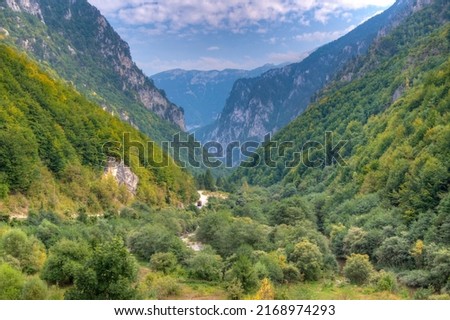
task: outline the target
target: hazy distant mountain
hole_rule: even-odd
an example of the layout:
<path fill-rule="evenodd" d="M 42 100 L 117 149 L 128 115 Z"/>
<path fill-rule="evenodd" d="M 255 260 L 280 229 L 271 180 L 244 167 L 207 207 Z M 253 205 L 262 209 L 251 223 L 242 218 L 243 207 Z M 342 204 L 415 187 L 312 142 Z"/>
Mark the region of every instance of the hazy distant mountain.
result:
<path fill-rule="evenodd" d="M 192 129 L 207 125 L 216 120 L 218 115 L 222 110 L 229 94 L 235 81 L 242 78 L 249 78 L 256 77 L 269 70 L 280 66 L 268 64 L 253 70 L 226 69 L 222 71 L 213 70 L 209 71 L 186 70 L 178 69 L 162 72 L 152 76 L 153 81 L 159 88 L 164 89 L 167 95 L 170 100 L 183 107 L 185 114 L 186 125 L 188 129 Z"/>

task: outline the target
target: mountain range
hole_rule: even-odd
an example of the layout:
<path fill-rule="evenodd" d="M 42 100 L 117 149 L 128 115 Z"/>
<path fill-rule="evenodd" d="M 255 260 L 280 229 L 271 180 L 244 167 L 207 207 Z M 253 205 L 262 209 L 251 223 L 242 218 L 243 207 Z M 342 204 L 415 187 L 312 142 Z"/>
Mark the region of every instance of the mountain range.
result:
<path fill-rule="evenodd" d="M 386 35 L 391 29 L 398 25 L 413 12 L 417 11 L 431 2 L 427 0 L 411 1 L 401 0 L 384 12 L 370 19 L 339 39 L 321 47 L 312 53 L 301 62 L 270 70 L 258 77 L 236 81 L 223 109 L 216 122 L 197 131 L 197 138 L 202 141 L 217 141 L 224 144 L 234 141 L 246 141 L 251 140 L 262 141 L 264 136 L 268 133 L 275 133 L 304 112 L 310 102 L 314 100 L 316 94 L 331 81 L 335 79 L 338 74 L 346 64 L 359 56 L 364 55 L 374 42 Z"/>
<path fill-rule="evenodd" d="M 185 117 L 187 129 L 190 130 L 197 129 L 212 123 L 216 120 L 223 108 L 235 81 L 242 78 L 251 78 L 256 77 L 269 70 L 280 66 L 269 64 L 263 66 L 252 70 L 231 69 L 204 71 L 175 69 L 156 74 L 151 77 L 155 84 L 166 92 L 169 99 L 182 107 L 185 111 Z"/>

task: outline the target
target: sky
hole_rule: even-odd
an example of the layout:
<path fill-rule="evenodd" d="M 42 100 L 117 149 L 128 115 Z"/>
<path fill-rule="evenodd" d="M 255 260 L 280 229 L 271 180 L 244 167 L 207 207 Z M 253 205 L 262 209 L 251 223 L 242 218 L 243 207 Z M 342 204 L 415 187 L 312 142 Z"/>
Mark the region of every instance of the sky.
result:
<path fill-rule="evenodd" d="M 393 4 L 396 0 L 165 0 L 154 1 L 131 0 L 87 0 L 98 8 L 124 40 L 129 43 L 133 57 L 137 64 L 149 76 L 164 71 L 178 68 L 190 70 L 222 70 L 227 68 L 252 69 L 268 63 L 275 64 L 299 61 L 316 48 L 340 37 L 371 17 L 383 11 Z"/>

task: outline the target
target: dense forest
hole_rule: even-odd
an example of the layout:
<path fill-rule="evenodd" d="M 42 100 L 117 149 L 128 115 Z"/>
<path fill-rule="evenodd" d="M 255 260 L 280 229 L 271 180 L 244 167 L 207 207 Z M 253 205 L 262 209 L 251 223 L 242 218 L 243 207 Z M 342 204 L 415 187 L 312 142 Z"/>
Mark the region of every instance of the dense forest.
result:
<path fill-rule="evenodd" d="M 193 177 L 169 159 L 170 166 L 163 168 L 154 167 L 134 149 L 127 162 L 140 181 L 135 195 L 104 171 L 105 161 L 118 152 L 104 153 L 101 147 L 109 141 L 121 141 L 123 132 L 129 132 L 133 141 L 146 142 L 149 138 L 113 117 L 69 87 L 54 79 L 24 55 L 5 45 L 0 45 L 0 266 L 0 299 L 399 299 L 450 299 L 450 46 L 449 3 L 439 0 L 412 15 L 386 36 L 379 38 L 364 56 L 352 60 L 326 89 L 319 93 L 306 112 L 278 133 L 274 140 L 281 142 L 292 141 L 294 148 L 286 150 L 285 156 L 273 154 L 274 167 L 264 166 L 237 169 L 228 177 L 215 178 L 216 172 L 208 170 Z M 324 142 L 326 132 L 333 132 L 333 146 L 345 140 L 340 151 L 343 161 L 327 158 L 327 149 L 301 150 L 308 141 Z M 196 187 L 203 190 L 202 199 L 208 201 L 197 205 Z M 291 167 L 285 165 L 297 157 L 301 160 Z M 154 150 L 160 157 L 168 157 L 156 146 Z M 264 155 L 262 148 L 255 157 Z"/>
<path fill-rule="evenodd" d="M 0 111 L 0 180 L 1 200 L 0 209 L 4 214 L 13 213 L 26 213 L 28 209 L 46 208 L 65 213 L 70 216 L 81 210 L 97 213 L 116 210 L 130 201 L 135 197 L 123 185 L 119 185 L 103 174 L 108 157 L 120 157 L 120 147 L 116 150 L 103 149 L 106 143 L 113 142 L 122 143 L 124 133 L 129 133 L 130 141 L 138 141 L 145 145 L 151 140 L 130 126 L 123 123 L 87 100 L 73 89 L 54 80 L 24 55 L 6 46 L 0 45 L 0 99 L 2 107 Z M 190 175 L 178 167 L 171 159 L 168 166 L 159 168 L 151 167 L 145 155 L 139 154 L 136 149 L 131 149 L 128 161 L 132 171 L 139 177 L 139 186 L 135 198 L 155 206 L 165 206 L 192 202 L 195 197 L 194 182 Z M 156 160 L 167 156 L 155 145 L 152 151 Z"/>

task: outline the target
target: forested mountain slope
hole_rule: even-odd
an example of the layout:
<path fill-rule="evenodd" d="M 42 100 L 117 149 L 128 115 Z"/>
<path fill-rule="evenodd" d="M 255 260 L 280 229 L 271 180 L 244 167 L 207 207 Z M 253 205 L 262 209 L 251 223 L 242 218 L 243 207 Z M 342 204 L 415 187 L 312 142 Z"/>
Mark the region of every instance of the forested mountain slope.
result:
<path fill-rule="evenodd" d="M 232 141 L 246 141 L 251 140 L 262 141 L 265 134 L 277 132 L 304 111 L 317 92 L 334 79 L 337 73 L 351 60 L 366 53 L 368 49 L 377 38 L 386 34 L 395 26 L 412 13 L 420 10 L 431 1 L 399 0 L 389 9 L 359 26 L 345 36 L 318 49 L 301 62 L 266 72 L 259 77 L 251 79 L 243 79 L 236 82 L 227 100 L 225 107 L 216 123 L 199 132 L 199 138 L 203 141 L 218 141 L 222 143 L 228 143 Z"/>
<path fill-rule="evenodd" d="M 293 141 L 295 147 L 284 157 L 273 156 L 277 168 L 269 168 L 262 165 L 256 168 L 238 169 L 234 179 L 246 178 L 252 184 L 271 185 L 280 181 L 284 193 L 300 195 L 314 207 L 318 228 L 330 237 L 333 251 L 337 257 L 345 257 L 353 253 L 367 254 L 378 267 L 396 270 L 403 282 L 412 287 L 432 287 L 431 292 L 449 286 L 450 207 L 450 42 L 449 5 L 448 1 L 435 1 L 433 5 L 411 16 L 388 36 L 372 47 L 367 55 L 348 65 L 338 81 L 322 92 L 317 102 L 311 105 L 306 112 L 276 135 L 276 141 Z M 294 168 L 285 168 L 285 161 L 292 160 L 292 151 L 301 152 L 301 158 L 306 159 L 307 153 L 300 150 L 307 141 L 324 142 L 326 131 L 333 132 L 333 147 L 341 140 L 349 142 L 339 151 L 346 163 L 326 162 L 325 149 L 316 148 L 310 149 L 309 159 L 315 166 L 298 163 Z"/>
<path fill-rule="evenodd" d="M 79 209 L 93 213 L 117 209 L 132 200 L 133 196 L 124 186 L 119 186 L 113 178 L 104 176 L 107 157 L 118 157 L 121 150 L 119 146 L 103 150 L 106 143 L 117 142 L 122 143 L 124 133 L 130 133 L 130 141 L 138 141 L 145 145 L 150 139 L 130 126 L 125 124 L 86 99 L 70 87 L 52 79 L 50 75 L 44 72 L 24 55 L 1 43 L 0 51 L 0 212 L 18 214 L 41 208 L 46 208 L 62 213 L 75 214 Z M 163 168 L 149 167 L 147 158 L 138 155 L 135 150 L 131 150 L 128 160 L 132 170 L 140 178 L 135 198 L 156 206 L 172 205 L 191 202 L 196 197 L 192 179 L 170 160 L 168 166 Z M 160 148 L 154 147 L 155 160 L 159 161 L 164 156 Z"/>
<path fill-rule="evenodd" d="M 9 34 L 8 41 L 27 52 L 43 64 L 51 67 L 63 78 L 75 85 L 78 90 L 103 107 L 157 140 L 165 139 L 175 132 L 185 128 L 183 110 L 175 105 L 166 98 L 163 91 L 156 88 L 153 83 L 133 62 L 128 44 L 124 42 L 98 10 L 85 0 L 66 1 L 52 0 L 0 0 L 0 26 L 7 30 Z"/>

